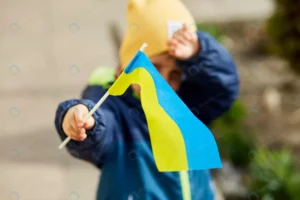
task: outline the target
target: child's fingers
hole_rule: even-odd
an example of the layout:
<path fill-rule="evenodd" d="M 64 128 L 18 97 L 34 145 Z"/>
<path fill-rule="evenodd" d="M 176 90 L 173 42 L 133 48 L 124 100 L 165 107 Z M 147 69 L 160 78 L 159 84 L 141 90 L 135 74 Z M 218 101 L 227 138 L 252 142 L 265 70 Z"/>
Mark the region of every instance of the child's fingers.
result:
<path fill-rule="evenodd" d="M 172 39 L 171 38 L 168 42 L 168 45 L 169 49 L 174 48 L 176 48 L 177 44 L 179 44 L 176 40 Z"/>
<path fill-rule="evenodd" d="M 176 57 L 180 57 L 182 55 L 183 51 L 183 45 L 181 44 L 179 44 L 175 46 L 170 46 L 169 49 L 169 54 L 172 56 Z"/>
<path fill-rule="evenodd" d="M 85 134 L 81 134 L 83 135 L 73 135 L 70 137 L 74 140 L 79 141 L 84 141 L 82 140 L 86 139 L 87 135 Z"/>
<path fill-rule="evenodd" d="M 183 36 L 187 41 L 191 41 L 192 39 L 193 38 L 191 33 L 187 31 L 185 32 L 183 32 Z"/>
<path fill-rule="evenodd" d="M 176 41 L 174 42 L 175 41 L 170 41 L 169 44 L 169 53 L 171 56 L 178 57 L 178 58 L 181 57 L 184 52 L 183 50 L 184 48 L 184 44 L 182 44 Z"/>
<path fill-rule="evenodd" d="M 170 49 L 174 49 L 175 47 L 175 49 L 179 47 L 182 47 L 180 48 L 184 47 L 185 44 L 183 44 L 177 40 L 175 39 L 171 39 L 169 43 L 170 44 L 168 44 Z"/>
<path fill-rule="evenodd" d="M 192 41 L 196 38 L 196 34 L 195 30 L 194 30 L 191 28 L 186 24 L 184 24 L 182 30 L 184 36 L 186 40 L 191 41 Z"/>
<path fill-rule="evenodd" d="M 182 49 L 184 48 L 184 45 L 180 43 L 175 46 L 175 50 Z"/>
<path fill-rule="evenodd" d="M 83 116 L 79 109 L 75 109 L 73 113 L 73 114 L 75 121 L 77 127 L 82 127 L 83 125 Z"/>
<path fill-rule="evenodd" d="M 176 31 L 172 37 L 172 39 L 176 39 L 177 40 L 181 43 L 183 44 L 187 44 L 188 41 L 186 40 L 184 36 L 184 32 L 187 32 L 182 29 L 178 29 L 180 30 Z"/>
<path fill-rule="evenodd" d="M 178 42 L 176 42 L 176 41 L 171 39 L 171 40 L 168 41 L 168 45 L 169 49 L 175 48 L 177 46 Z"/>
<path fill-rule="evenodd" d="M 178 31 L 173 35 L 172 40 L 177 40 L 179 43 L 186 44 L 189 42 L 186 40 L 182 31 Z"/>
<path fill-rule="evenodd" d="M 189 28 L 187 24 L 185 23 L 184 22 L 182 29 L 184 31 L 189 31 Z"/>
<path fill-rule="evenodd" d="M 176 56 L 178 56 L 182 55 L 183 51 L 182 48 L 178 47 L 180 48 L 176 48 L 174 52 L 175 57 Z"/>
<path fill-rule="evenodd" d="M 70 127 L 75 130 L 78 131 L 79 131 L 79 128 L 74 118 L 71 118 L 69 122 Z"/>
<path fill-rule="evenodd" d="M 78 130 L 75 129 L 71 127 L 68 132 L 70 137 L 75 140 L 80 141 L 84 140 L 87 136 L 85 132 L 85 130 L 86 129 L 82 128 Z"/>
<path fill-rule="evenodd" d="M 183 47 L 181 46 L 187 45 L 183 43 L 178 40 L 173 38 L 172 40 L 171 38 L 170 45 L 168 46 L 173 46 L 174 48 L 178 48 L 179 46 Z"/>
<path fill-rule="evenodd" d="M 174 53 L 175 53 L 177 49 L 180 49 L 184 47 L 184 45 L 180 43 L 176 42 L 177 43 L 173 43 L 169 45 L 169 50 Z"/>
<path fill-rule="evenodd" d="M 177 46 L 178 44 L 179 46 L 179 42 L 177 40 L 171 39 L 169 43 L 169 48 L 176 48 Z"/>
<path fill-rule="evenodd" d="M 91 129 L 94 125 L 95 124 L 95 120 L 92 116 L 90 117 L 89 118 L 84 124 L 83 127 L 87 129 L 87 130 Z"/>
<path fill-rule="evenodd" d="M 84 128 L 81 128 L 80 133 L 76 135 L 75 136 L 76 140 L 80 141 L 84 141 L 82 140 L 86 139 L 87 135 Z"/>

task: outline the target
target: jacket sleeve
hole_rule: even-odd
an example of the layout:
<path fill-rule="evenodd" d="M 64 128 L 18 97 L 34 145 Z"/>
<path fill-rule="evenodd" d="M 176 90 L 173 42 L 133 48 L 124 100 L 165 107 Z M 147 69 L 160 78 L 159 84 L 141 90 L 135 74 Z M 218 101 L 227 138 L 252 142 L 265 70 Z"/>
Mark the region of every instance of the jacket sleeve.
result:
<path fill-rule="evenodd" d="M 237 70 L 234 62 L 231 56 L 226 49 L 207 33 L 203 32 L 197 32 L 200 45 L 201 48 L 199 53 L 191 59 L 183 61 L 177 61 L 177 65 L 184 71 L 183 82 L 178 94 L 192 111 L 203 123 L 207 125 L 229 109 L 234 101 L 237 97 L 239 92 L 239 82 Z"/>
<path fill-rule="evenodd" d="M 113 139 L 113 134 L 116 121 L 114 115 L 107 109 L 101 107 L 92 115 L 95 119 L 95 125 L 93 129 L 87 131 L 87 138 L 83 141 L 77 141 L 71 140 L 67 145 L 67 149 L 70 153 L 72 155 L 76 157 L 90 162 L 100 168 L 103 164 L 105 155 Z M 62 141 L 67 137 L 64 132 L 62 128 L 62 122 L 65 115 L 68 109 L 78 104 L 84 104 L 90 110 L 94 107 L 95 103 L 100 99 L 102 94 L 100 86 L 88 86 L 84 91 L 82 95 L 83 99 L 74 99 L 65 101 L 59 104 L 56 113 L 55 123 L 56 129 Z"/>

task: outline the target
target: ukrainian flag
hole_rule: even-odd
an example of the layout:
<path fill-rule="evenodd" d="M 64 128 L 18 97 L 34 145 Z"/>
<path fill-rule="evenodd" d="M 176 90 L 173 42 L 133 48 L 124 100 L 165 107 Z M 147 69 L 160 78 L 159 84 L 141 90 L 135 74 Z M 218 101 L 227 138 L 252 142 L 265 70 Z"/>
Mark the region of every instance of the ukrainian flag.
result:
<path fill-rule="evenodd" d="M 117 96 L 122 95 L 131 84 L 139 84 L 141 88 L 141 102 L 147 121 L 150 137 L 153 154 L 158 170 L 162 172 L 188 170 L 199 170 L 215 168 L 221 168 L 222 166 L 217 146 L 213 136 L 209 129 L 197 118 L 193 114 L 177 95 L 152 64 L 145 54 L 141 51 L 139 51 L 108 91 L 109 95 Z"/>

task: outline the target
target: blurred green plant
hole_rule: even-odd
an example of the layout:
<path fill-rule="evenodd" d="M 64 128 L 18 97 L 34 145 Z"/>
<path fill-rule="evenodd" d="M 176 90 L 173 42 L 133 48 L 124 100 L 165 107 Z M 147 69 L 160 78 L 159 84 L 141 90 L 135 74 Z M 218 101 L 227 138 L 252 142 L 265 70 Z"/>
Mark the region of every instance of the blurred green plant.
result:
<path fill-rule="evenodd" d="M 257 193 L 261 200 L 300 200 L 300 172 L 297 171 L 293 159 L 291 151 L 286 149 L 275 151 L 262 148 L 258 148 L 255 144 L 255 140 L 252 133 L 243 126 L 244 122 L 248 115 L 246 107 L 238 100 L 232 105 L 231 109 L 219 118 L 212 124 L 212 130 L 221 136 L 217 141 L 222 157 L 229 159 L 234 166 L 246 170 L 251 173 L 246 177 L 250 179 L 250 184 L 247 184 L 249 191 L 254 191 Z"/>
<path fill-rule="evenodd" d="M 249 160 L 247 156 L 249 152 L 253 147 L 253 141 L 246 137 L 252 134 L 243 132 L 242 126 L 247 114 L 246 108 L 242 104 L 240 101 L 236 101 L 228 112 L 225 113 L 215 121 L 212 125 L 212 129 L 216 132 L 221 136 L 218 140 L 218 144 L 220 151 L 221 155 L 228 158 L 235 166 L 242 167 L 247 165 Z M 221 29 L 215 24 L 199 23 L 197 25 L 197 29 L 208 33 L 211 35 L 217 40 L 222 43 L 223 39 L 225 35 Z"/>
<path fill-rule="evenodd" d="M 264 200 L 300 200 L 300 172 L 296 171 L 291 152 L 286 149 L 276 151 L 272 151 L 264 148 L 257 148 L 255 144 L 255 139 L 252 132 L 245 127 L 244 123 L 248 115 L 247 109 L 241 101 L 237 100 L 227 112 L 212 123 L 211 127 L 213 131 L 219 136 L 217 141 L 221 156 L 228 159 L 236 167 L 245 169 L 249 169 L 250 175 L 250 180 L 249 191 L 255 191 L 258 195 L 259 199 Z M 295 25 L 294 20 L 290 21 L 281 15 L 276 14 L 268 21 L 268 30 L 274 42 L 272 48 L 283 55 L 290 60 L 291 66 L 295 62 L 300 63 L 300 37 L 296 38 L 291 36 L 291 30 L 295 30 Z M 211 24 L 197 24 L 198 30 L 204 31 L 216 38 L 221 44 L 225 35 L 217 25 Z M 287 3 L 290 10 L 293 8 L 292 0 L 277 0 L 277 3 L 285 7 Z M 297 26 L 298 34 L 300 33 L 300 12 L 298 12 L 298 22 Z M 296 42 L 296 45 L 289 42 L 290 40 Z M 277 8 L 277 12 L 281 13 L 286 11 L 279 11 Z M 300 65 L 298 65 L 299 70 L 300 72 Z M 298 4 L 300 7 L 300 0 Z"/>
<path fill-rule="evenodd" d="M 213 36 L 214 38 L 220 42 L 223 42 L 223 40 L 225 36 L 224 32 L 219 27 L 218 25 L 205 23 L 198 23 L 197 25 L 197 29 L 201 31 L 206 32 Z"/>
<path fill-rule="evenodd" d="M 247 168 L 249 161 L 249 152 L 255 148 L 254 141 L 250 132 L 245 130 L 244 126 L 244 122 L 248 114 L 245 106 L 240 101 L 236 101 L 229 110 L 216 120 L 213 122 L 212 127 L 213 131 L 220 135 L 219 139 L 217 141 L 221 156 L 229 159 L 236 167 Z M 218 25 L 213 24 L 201 23 L 197 23 L 197 29 L 208 33 L 214 37 L 217 40 L 222 43 L 224 38 L 225 38 L 225 34 Z"/>
<path fill-rule="evenodd" d="M 300 174 L 296 170 L 293 160 L 291 152 L 289 150 L 285 149 L 277 151 L 273 151 L 260 148 L 255 152 L 253 154 L 253 158 L 250 164 L 251 174 L 253 179 L 251 185 L 251 189 L 257 193 L 261 198 L 263 200 L 298 200 L 300 197 Z"/>
<path fill-rule="evenodd" d="M 300 0 L 274 0 L 276 4 L 276 7 L 272 16 L 268 20 L 266 24 L 266 30 L 270 40 L 269 50 L 274 53 L 282 57 L 288 61 L 292 69 L 296 72 L 300 74 L 300 13 Z"/>
<path fill-rule="evenodd" d="M 212 125 L 213 131 L 220 135 L 219 139 L 217 140 L 221 155 L 227 158 L 237 167 L 243 168 L 247 168 L 249 161 L 249 153 L 255 148 L 254 139 L 251 132 L 245 129 L 244 125 L 244 121 L 248 114 L 246 109 L 244 105 L 240 101 L 236 101 L 232 106 L 230 110 L 217 119 Z"/>
<path fill-rule="evenodd" d="M 240 128 L 243 124 L 248 114 L 247 109 L 242 103 L 240 100 L 236 100 L 238 101 L 235 101 L 229 110 L 220 117 L 214 122 L 214 125 L 223 130 L 230 130 Z"/>

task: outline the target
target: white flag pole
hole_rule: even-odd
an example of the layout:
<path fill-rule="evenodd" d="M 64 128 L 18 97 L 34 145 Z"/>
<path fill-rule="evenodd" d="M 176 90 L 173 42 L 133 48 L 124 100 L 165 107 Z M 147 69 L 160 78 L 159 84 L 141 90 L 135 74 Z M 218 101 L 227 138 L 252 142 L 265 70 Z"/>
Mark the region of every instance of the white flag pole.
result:
<path fill-rule="evenodd" d="M 101 105 L 106 99 L 109 95 L 108 90 L 104 95 L 92 109 L 88 114 L 83 120 L 83 123 L 85 123 L 94 113 Z M 71 139 L 69 136 L 59 145 L 58 149 L 63 149 Z M 140 49 L 143 53 L 144 49 L 148 46 L 147 45 L 145 42 Z"/>
<path fill-rule="evenodd" d="M 140 50 L 142 53 L 147 46 L 147 43 L 144 43 L 140 49 Z"/>

